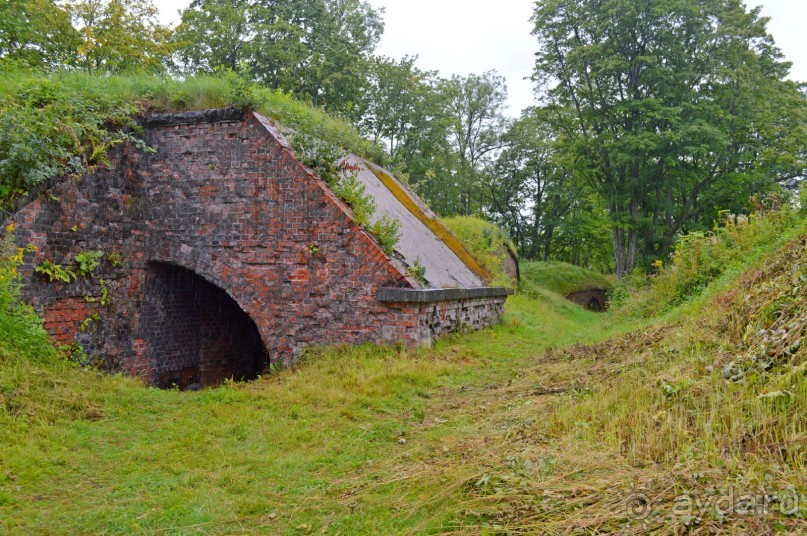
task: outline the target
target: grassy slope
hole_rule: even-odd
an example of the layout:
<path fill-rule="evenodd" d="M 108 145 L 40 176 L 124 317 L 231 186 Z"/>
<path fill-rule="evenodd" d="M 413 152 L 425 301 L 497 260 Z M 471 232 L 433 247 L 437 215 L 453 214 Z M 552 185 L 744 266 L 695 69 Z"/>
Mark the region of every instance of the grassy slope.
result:
<path fill-rule="evenodd" d="M 460 239 L 463 244 L 494 278 L 492 284 L 498 286 L 514 287 L 515 283 L 506 270 L 507 248 L 515 253 L 515 247 L 510 240 L 505 231 L 494 224 L 478 217 L 468 216 L 456 216 L 441 219 L 449 230 Z"/>
<path fill-rule="evenodd" d="M 566 263 L 552 261 L 546 262 L 530 261 L 520 263 L 521 279 L 521 289 L 530 292 L 537 292 L 543 288 L 564 295 L 577 291 L 595 288 L 604 289 L 610 288 L 613 283 L 613 278 L 598 273 L 584 268 Z"/>
<path fill-rule="evenodd" d="M 201 75 L 188 77 L 181 81 L 167 77 L 136 75 L 99 76 L 80 72 L 61 72 L 45 75 L 24 71 L 14 71 L 0 76 L 0 104 L 45 108 L 51 103 L 67 101 L 78 109 L 91 106 L 93 112 L 116 109 L 160 112 L 197 110 L 235 105 L 248 106 L 265 115 L 275 119 L 284 125 L 321 138 L 369 159 L 383 160 L 383 150 L 378 146 L 362 138 L 354 127 L 348 121 L 327 113 L 322 109 L 300 101 L 287 94 L 258 86 L 246 85 L 232 76 L 214 77 Z"/>
<path fill-rule="evenodd" d="M 577 309 L 560 300 L 538 301 L 519 296 L 512 298 L 505 324 L 493 330 L 443 341 L 435 349 L 415 352 L 370 348 L 314 352 L 303 364 L 252 383 L 193 393 L 147 389 L 134 380 L 103 375 L 56 362 L 39 365 L 2 356 L 0 378 L 6 403 L 0 453 L 0 528 L 19 533 L 99 532 L 126 533 L 136 530 L 178 530 L 182 532 L 284 531 L 292 533 L 327 527 L 334 533 L 404 531 L 442 523 L 455 518 L 457 495 L 413 476 L 426 461 L 422 449 L 442 436 L 465 435 L 475 425 L 460 408 L 445 408 L 446 400 L 461 401 L 465 394 L 504 384 L 517 376 L 524 363 L 549 345 L 603 338 L 602 317 Z M 452 464 L 462 461 L 465 452 L 451 441 L 435 453 Z M 401 462 L 404 467 L 388 473 L 383 466 Z"/>
<path fill-rule="evenodd" d="M 287 94 L 245 83 L 233 75 L 189 77 L 181 81 L 165 77 L 147 76 L 104 76 L 75 72 L 59 72 L 45 75 L 23 71 L 0 71 L 0 150 L 11 158 L 0 160 L 0 200 L 6 203 L 29 188 L 55 175 L 74 173 L 85 167 L 103 163 L 108 148 L 129 138 L 119 132 L 133 127 L 133 119 L 138 113 L 194 110 L 234 105 L 256 110 L 300 134 L 300 138 L 318 139 L 382 164 L 386 158 L 380 146 L 364 139 L 348 121 L 328 114 L 321 109 L 296 100 Z"/>
<path fill-rule="evenodd" d="M 750 336 L 780 321 L 804 328 L 805 236 L 803 223 L 774 241 L 758 243 L 697 298 L 652 320 L 631 320 L 623 313 L 590 314 L 542 288 L 535 298 L 520 293 L 509 300 L 505 323 L 493 330 L 450 338 L 431 350 L 411 351 L 371 348 L 314 351 L 302 365 L 254 381 L 195 393 L 146 389 L 134 380 L 82 370 L 49 356 L 29 360 L 0 345 L 0 529 L 14 533 L 86 533 L 109 532 L 352 534 L 486 531 L 511 533 L 682 532 L 764 534 L 774 531 L 804 533 L 806 511 L 781 516 L 779 503 L 771 503 L 771 516 L 733 512 L 721 517 L 674 501 L 685 493 L 698 500 L 760 492 L 787 500 L 804 489 L 805 400 L 804 349 L 767 371 L 742 356 L 762 342 Z M 630 497 L 644 497 L 654 505 L 641 520 L 626 513 Z M 745 371 L 744 381 L 726 381 L 721 371 L 732 362 Z M 783 398 L 759 397 L 778 391 L 791 393 Z"/>

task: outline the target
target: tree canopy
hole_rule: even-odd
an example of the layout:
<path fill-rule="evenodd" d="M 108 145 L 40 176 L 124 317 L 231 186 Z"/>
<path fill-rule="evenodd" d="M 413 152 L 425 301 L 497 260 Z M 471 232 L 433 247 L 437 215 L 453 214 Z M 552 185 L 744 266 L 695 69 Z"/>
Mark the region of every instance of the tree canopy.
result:
<path fill-rule="evenodd" d="M 698 227 L 710 227 L 720 209 L 742 211 L 752 194 L 771 190 L 804 173 L 805 120 L 804 99 L 795 84 L 784 80 L 789 69 L 766 29 L 766 19 L 759 17 L 759 8 L 749 11 L 737 0 L 548 0 L 538 3 L 533 18 L 539 43 L 535 73 L 540 96 L 566 152 L 573 158 L 575 170 L 608 205 L 617 274 L 633 270 L 638 255 L 653 256 L 665 252 L 676 233 Z"/>
<path fill-rule="evenodd" d="M 383 12 L 363 0 L 192 0 L 175 29 L 160 25 L 153 0 L 9 0 L 0 4 L 0 69 L 85 71 L 92 74 L 145 73 L 192 79 L 194 75 L 211 75 L 240 84 L 239 104 L 253 87 L 294 97 L 354 123 L 365 137 L 386 149 L 385 162 L 441 215 L 479 215 L 506 228 L 524 258 L 566 261 L 623 275 L 638 267 L 646 269 L 669 253 L 678 235 L 711 229 L 723 211 L 746 213 L 761 195 L 785 195 L 799 183 L 807 169 L 807 109 L 803 87 L 787 79 L 789 67 L 766 29 L 767 19 L 738 0 L 540 0 L 534 9 L 536 103 L 515 120 L 506 117 L 507 83 L 496 71 L 447 76 L 419 67 L 416 56 L 380 57 L 375 52 L 384 29 Z M 17 171 L 22 185 L 40 177 L 48 167 L 26 165 L 29 160 L 45 162 L 28 146 L 0 161 Z M 30 118 L 15 132 L 13 120 L 4 122 L 7 132 L 0 145 L 17 148 L 51 123 Z M 3 187 L 13 193 L 23 188 L 17 183 Z"/>

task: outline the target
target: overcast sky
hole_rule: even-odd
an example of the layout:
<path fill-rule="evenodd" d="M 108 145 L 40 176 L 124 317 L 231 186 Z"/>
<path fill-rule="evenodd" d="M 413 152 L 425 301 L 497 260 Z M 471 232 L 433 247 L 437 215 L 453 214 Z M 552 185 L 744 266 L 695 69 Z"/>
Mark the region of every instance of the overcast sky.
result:
<path fill-rule="evenodd" d="M 441 75 L 480 73 L 494 69 L 506 77 L 509 93 L 509 115 L 517 116 L 521 110 L 533 103 L 532 84 L 523 78 L 530 76 L 533 65 L 533 55 L 537 47 L 535 39 L 530 35 L 531 27 L 529 22 L 534 2 L 529 0 L 397 0 L 367 0 L 376 8 L 384 8 L 385 31 L 377 53 L 399 59 L 403 55 L 418 55 L 420 68 L 440 71 Z M 747 5 L 763 5 L 763 15 L 771 18 L 768 28 L 787 59 L 793 63 L 791 78 L 807 82 L 807 0 L 747 0 Z M 176 22 L 179 18 L 176 12 L 189 4 L 189 0 L 157 0 L 163 22 Z"/>

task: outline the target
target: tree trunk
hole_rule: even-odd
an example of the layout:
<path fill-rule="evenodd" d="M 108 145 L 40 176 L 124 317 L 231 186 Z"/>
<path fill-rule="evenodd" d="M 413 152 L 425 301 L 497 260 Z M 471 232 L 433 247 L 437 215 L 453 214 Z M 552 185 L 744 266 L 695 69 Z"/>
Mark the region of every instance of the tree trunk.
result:
<path fill-rule="evenodd" d="M 629 211 L 630 215 L 629 224 L 623 225 L 615 223 L 612 229 L 612 235 L 617 277 L 621 279 L 625 275 L 633 271 L 635 265 L 638 230 L 636 224 L 638 221 L 638 201 L 632 199 Z M 618 222 L 618 208 L 615 203 L 611 203 L 610 210 L 612 218 Z"/>

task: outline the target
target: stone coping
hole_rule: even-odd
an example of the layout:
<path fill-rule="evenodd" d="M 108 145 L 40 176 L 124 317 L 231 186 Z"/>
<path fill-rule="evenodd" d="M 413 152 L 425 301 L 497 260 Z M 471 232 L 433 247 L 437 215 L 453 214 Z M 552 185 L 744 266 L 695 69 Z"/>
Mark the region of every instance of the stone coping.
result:
<path fill-rule="evenodd" d="M 168 126 L 183 125 L 201 123 L 211 123 L 229 121 L 242 121 L 245 116 L 244 110 L 236 107 L 227 107 L 194 111 L 159 113 L 150 113 L 146 114 L 140 118 L 140 123 L 150 126 Z"/>
<path fill-rule="evenodd" d="M 480 287 L 476 288 L 421 289 L 389 288 L 379 288 L 377 294 L 377 299 L 382 302 L 407 303 L 427 303 L 482 298 L 505 297 L 513 294 L 513 290 L 503 287 Z"/>

